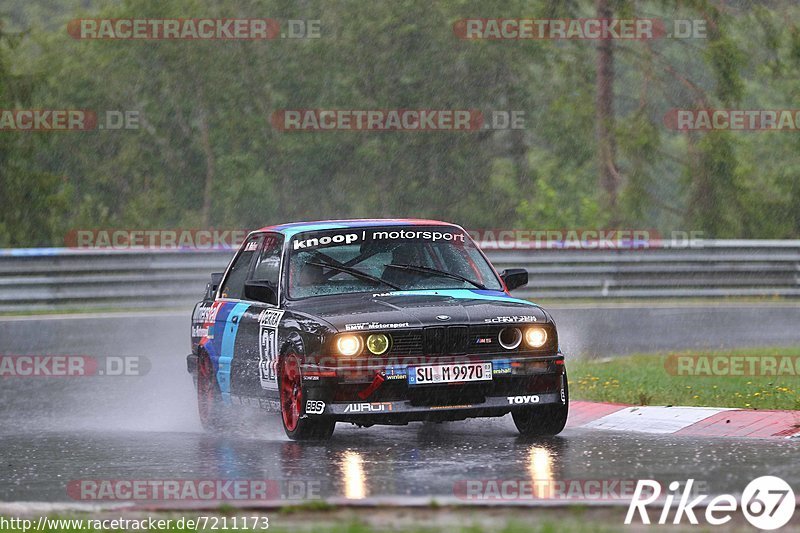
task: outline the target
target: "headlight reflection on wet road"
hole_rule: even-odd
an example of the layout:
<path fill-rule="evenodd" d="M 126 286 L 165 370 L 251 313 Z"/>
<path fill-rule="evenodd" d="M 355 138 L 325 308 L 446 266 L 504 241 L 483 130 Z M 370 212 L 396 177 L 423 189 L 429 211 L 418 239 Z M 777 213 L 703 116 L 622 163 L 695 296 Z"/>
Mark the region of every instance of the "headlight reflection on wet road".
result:
<path fill-rule="evenodd" d="M 349 450 L 343 453 L 340 466 L 342 473 L 344 484 L 345 497 L 349 499 L 364 499 L 367 495 L 366 478 L 364 468 L 364 462 L 360 453 Z"/>
<path fill-rule="evenodd" d="M 551 498 L 555 495 L 553 482 L 555 478 L 553 471 L 553 457 L 551 451 L 544 447 L 531 446 L 528 453 L 528 472 L 533 485 L 534 496 L 538 498 L 547 499 Z"/>

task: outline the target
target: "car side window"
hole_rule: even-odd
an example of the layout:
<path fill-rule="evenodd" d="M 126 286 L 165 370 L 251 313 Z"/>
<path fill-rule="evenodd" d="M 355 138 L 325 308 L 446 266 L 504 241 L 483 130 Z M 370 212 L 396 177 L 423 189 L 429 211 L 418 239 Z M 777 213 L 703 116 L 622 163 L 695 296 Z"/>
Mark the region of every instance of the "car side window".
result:
<path fill-rule="evenodd" d="M 242 299 L 244 290 L 244 283 L 247 277 L 253 257 L 256 254 L 261 236 L 254 236 L 247 241 L 243 250 L 235 260 L 223 284 L 222 289 L 220 294 L 222 298 L 235 299 Z"/>
<path fill-rule="evenodd" d="M 264 238 L 264 242 L 262 251 L 258 259 L 253 276 L 253 280 L 267 282 L 276 287 L 278 286 L 280 273 L 281 255 L 283 243 L 283 236 L 274 234 L 267 234 Z"/>

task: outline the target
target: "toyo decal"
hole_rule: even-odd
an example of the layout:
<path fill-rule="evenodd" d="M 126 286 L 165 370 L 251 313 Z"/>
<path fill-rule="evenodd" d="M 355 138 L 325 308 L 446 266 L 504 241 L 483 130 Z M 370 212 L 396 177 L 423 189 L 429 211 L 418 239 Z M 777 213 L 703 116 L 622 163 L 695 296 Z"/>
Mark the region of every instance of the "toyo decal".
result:
<path fill-rule="evenodd" d="M 538 395 L 523 395 L 521 396 L 511 396 L 507 397 L 508 403 L 511 404 L 525 404 L 532 403 L 534 404 L 539 403 L 540 399 Z"/>
<path fill-rule="evenodd" d="M 259 376 L 262 389 L 277 390 L 278 331 L 278 326 L 285 311 L 268 309 L 262 311 L 259 316 Z"/>

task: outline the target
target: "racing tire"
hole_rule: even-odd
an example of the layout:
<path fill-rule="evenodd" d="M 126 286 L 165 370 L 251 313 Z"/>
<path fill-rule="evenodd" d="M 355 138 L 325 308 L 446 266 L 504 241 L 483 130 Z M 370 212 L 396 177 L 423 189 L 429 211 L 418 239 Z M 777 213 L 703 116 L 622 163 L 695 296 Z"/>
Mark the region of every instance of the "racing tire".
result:
<path fill-rule="evenodd" d="M 539 406 L 512 411 L 512 417 L 515 425 L 522 436 L 550 436 L 559 434 L 564 428 L 568 419 L 569 403 L 568 385 L 565 373 L 564 378 L 565 382 L 564 389 L 564 403 Z"/>
<path fill-rule="evenodd" d="M 279 372 L 279 386 L 282 424 L 287 435 L 291 440 L 299 441 L 312 440 L 327 440 L 332 436 L 335 426 L 335 420 L 329 417 L 321 416 L 310 418 L 304 413 L 303 387 L 300 358 L 294 354 L 289 354 L 281 358 Z"/>
<path fill-rule="evenodd" d="M 198 412 L 201 424 L 205 430 L 217 432 L 226 429 L 229 414 L 227 407 L 223 402 L 222 395 L 210 357 L 205 353 L 201 353 L 198 358 L 197 377 L 197 394 Z"/>

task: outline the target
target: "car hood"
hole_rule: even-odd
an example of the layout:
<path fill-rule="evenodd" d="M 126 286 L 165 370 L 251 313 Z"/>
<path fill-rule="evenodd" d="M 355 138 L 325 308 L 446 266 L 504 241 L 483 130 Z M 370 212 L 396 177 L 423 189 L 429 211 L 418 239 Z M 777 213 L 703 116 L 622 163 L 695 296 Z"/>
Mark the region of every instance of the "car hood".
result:
<path fill-rule="evenodd" d="M 381 330 L 419 327 L 433 325 L 468 324 L 535 323 L 551 322 L 550 316 L 538 306 L 527 301 L 514 298 L 500 291 L 456 289 L 452 290 L 397 291 L 382 293 L 321 296 L 291 302 L 291 310 L 317 317 L 327 322 L 339 331 Z"/>

